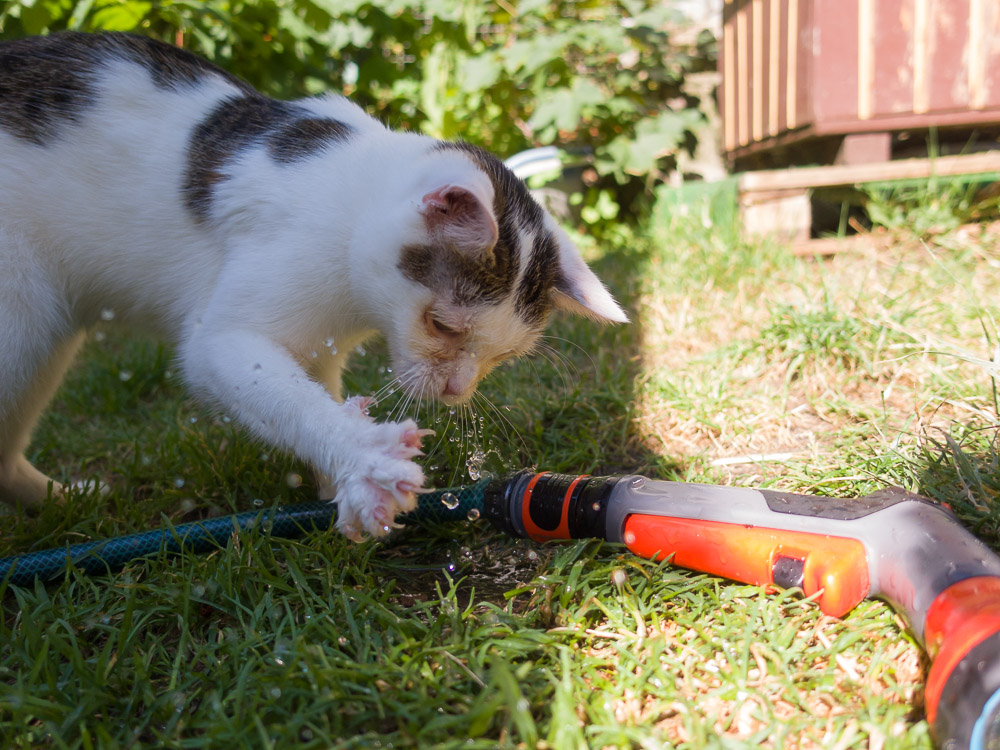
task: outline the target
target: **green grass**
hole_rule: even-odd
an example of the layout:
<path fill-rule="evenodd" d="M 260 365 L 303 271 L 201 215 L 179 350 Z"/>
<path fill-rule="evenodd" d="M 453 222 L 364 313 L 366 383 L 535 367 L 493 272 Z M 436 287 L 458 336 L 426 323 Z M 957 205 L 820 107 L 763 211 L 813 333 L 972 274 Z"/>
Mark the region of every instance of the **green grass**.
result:
<path fill-rule="evenodd" d="M 260 531 L 239 536 L 209 555 L 153 556 L 113 575 L 87 579 L 69 568 L 61 581 L 45 586 L 0 588 L 0 747 L 172 747 L 683 747 L 931 747 L 921 703 L 926 661 L 886 604 L 868 601 L 838 621 L 790 591 L 776 594 L 635 558 L 621 548 L 596 542 L 542 545 L 509 539 L 479 522 L 446 527 L 412 526 L 384 541 L 355 545 L 331 533 L 284 541 Z M 635 472 L 683 480 L 769 486 L 854 497 L 894 482 L 948 502 L 995 549 L 1000 542 L 1000 452 L 994 372 L 1000 261 L 997 242 L 988 232 L 934 246 L 904 241 L 888 252 L 815 261 L 795 258 L 778 244 L 740 240 L 729 224 L 711 228 L 675 213 L 656 216 L 647 234 L 625 232 L 590 252 L 599 271 L 633 311 L 634 325 L 609 330 L 563 318 L 550 330 L 549 351 L 494 373 L 472 411 L 427 410 L 421 420 L 441 430 L 435 451 L 424 460 L 437 486 L 466 482 L 465 459 L 477 446 L 491 451 L 491 470 L 528 466 L 588 473 Z M 257 499 L 270 505 L 312 498 L 308 468 L 243 436 L 223 415 L 206 413 L 187 399 L 164 348 L 110 333 L 90 343 L 40 426 L 31 450 L 33 462 L 58 477 L 99 477 L 113 487 L 108 497 L 84 493 L 35 517 L 7 513 L 0 555 L 251 509 Z M 382 346 L 356 357 L 346 388 L 360 394 L 377 390 L 387 378 Z"/>

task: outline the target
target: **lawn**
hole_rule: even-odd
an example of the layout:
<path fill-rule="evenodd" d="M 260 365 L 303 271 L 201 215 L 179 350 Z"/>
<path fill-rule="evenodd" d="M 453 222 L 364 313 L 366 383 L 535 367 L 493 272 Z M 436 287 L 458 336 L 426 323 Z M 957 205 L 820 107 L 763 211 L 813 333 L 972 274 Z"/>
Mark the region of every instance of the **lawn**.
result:
<path fill-rule="evenodd" d="M 410 526 L 382 542 L 351 543 L 331 532 L 281 541 L 260 528 L 207 555 L 156 556 L 104 577 L 86 578 L 70 568 L 59 582 L 27 588 L 0 586 L 0 744 L 4 747 L 436 747 L 930 748 L 921 702 L 927 662 L 889 606 L 869 601 L 837 621 L 794 592 L 774 593 L 634 558 L 622 548 L 596 542 L 539 544 L 511 540 L 477 521 L 444 527 Z M 537 354 L 492 374 L 470 409 L 423 408 L 419 419 L 439 432 L 426 464 L 437 487 L 469 482 L 466 461 L 479 450 L 494 473 L 523 466 L 567 472 L 622 473 L 854 497 L 893 483 L 950 503 L 965 523 L 995 549 L 1000 547 L 1000 420 L 994 379 L 999 358 L 1000 229 L 984 223 L 918 238 L 902 230 L 828 259 L 800 258 L 778 242 L 744 240 L 697 201 L 683 210 L 659 210 L 643 230 L 611 229 L 601 241 L 581 237 L 588 257 L 634 316 L 630 326 L 604 329 L 582 321 L 558 319 Z M 30 458 L 56 477 L 98 477 L 113 488 L 108 496 L 84 492 L 36 517 L 6 513 L 0 556 L 313 497 L 308 468 L 245 437 L 225 415 L 205 412 L 186 397 L 165 348 L 108 329 L 97 330 L 37 431 Z M 357 353 L 346 386 L 351 393 L 374 393 L 392 377 L 381 345 Z M 378 407 L 383 415 L 414 411 L 394 394 Z"/>

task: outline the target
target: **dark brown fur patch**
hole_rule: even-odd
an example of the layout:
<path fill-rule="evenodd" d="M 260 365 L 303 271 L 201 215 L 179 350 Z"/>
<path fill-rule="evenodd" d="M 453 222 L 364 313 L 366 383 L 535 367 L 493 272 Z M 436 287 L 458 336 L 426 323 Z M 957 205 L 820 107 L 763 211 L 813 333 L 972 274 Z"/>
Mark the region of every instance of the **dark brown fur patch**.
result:
<path fill-rule="evenodd" d="M 156 86 L 165 89 L 194 84 L 210 75 L 218 76 L 247 94 L 255 93 L 255 89 L 243 80 L 231 74 L 198 55 L 169 44 L 144 36 L 116 33 L 94 35 L 76 34 L 75 36 L 99 40 L 100 44 L 106 44 L 108 49 L 117 52 L 142 65 L 149 71 Z"/>
<path fill-rule="evenodd" d="M 307 117 L 292 121 L 271 133 L 267 139 L 269 153 L 276 162 L 288 163 L 307 158 L 315 152 L 330 143 L 347 140 L 352 135 L 352 129 L 345 124 L 336 120 L 325 118 Z"/>
<path fill-rule="evenodd" d="M 43 146 L 58 137 L 63 126 L 77 122 L 94 100 L 94 85 L 100 66 L 116 59 L 128 60 L 146 67 L 158 88 L 171 88 L 192 84 L 209 75 L 219 76 L 246 93 L 254 90 L 249 85 L 192 53 L 150 38 L 118 33 L 88 34 L 77 32 L 63 32 L 49 36 L 24 38 L 0 44 L 0 126 L 19 137 Z"/>
<path fill-rule="evenodd" d="M 186 205 L 198 220 L 203 221 L 209 216 L 214 186 L 225 178 L 222 168 L 240 150 L 247 147 L 260 138 L 273 127 L 276 120 L 283 122 L 289 118 L 290 105 L 257 95 L 224 100 L 200 123 L 191 136 L 188 154 L 188 162 L 182 191 Z"/>
<path fill-rule="evenodd" d="M 439 149 L 454 149 L 467 154 L 488 177 L 494 189 L 494 215 L 497 221 L 499 238 L 494 252 L 498 278 L 491 280 L 492 301 L 513 293 L 516 312 L 531 326 L 542 325 L 552 306 L 550 291 L 559 277 L 558 255 L 555 238 L 545 228 L 543 211 L 531 196 L 526 186 L 498 157 L 483 149 L 464 142 L 440 143 Z M 519 230 L 524 230 L 525 236 L 534 238 L 534 247 L 519 247 Z M 464 284 L 473 292 L 480 287 L 482 274 L 474 275 Z M 513 287 L 522 262 L 528 264 L 516 291 Z M 452 268 L 457 275 L 459 268 Z"/>
<path fill-rule="evenodd" d="M 410 245 L 403 248 L 398 266 L 405 277 L 429 288 L 442 295 L 447 295 L 455 302 L 462 305 L 489 304 L 497 303 L 509 296 L 514 276 L 507 264 L 509 260 L 506 254 L 486 254 L 481 257 L 474 257 L 450 247 L 434 247 L 427 245 Z"/>
<path fill-rule="evenodd" d="M 272 99 L 256 94 L 222 101 L 194 131 L 190 140 L 187 169 L 182 189 L 185 203 L 198 221 L 208 220 L 214 186 L 225 178 L 223 167 L 240 151 L 258 144 L 266 145 L 269 155 L 277 162 L 288 163 L 305 158 L 329 143 L 347 139 L 352 131 L 348 126 L 336 120 L 312 117 L 305 109 L 295 104 Z"/>
<path fill-rule="evenodd" d="M 22 39 L 0 44 L 0 126 L 15 136 L 42 146 L 57 135 L 62 124 L 76 122 L 93 99 L 86 65 L 73 64 L 67 57 L 65 48 L 58 38 Z"/>

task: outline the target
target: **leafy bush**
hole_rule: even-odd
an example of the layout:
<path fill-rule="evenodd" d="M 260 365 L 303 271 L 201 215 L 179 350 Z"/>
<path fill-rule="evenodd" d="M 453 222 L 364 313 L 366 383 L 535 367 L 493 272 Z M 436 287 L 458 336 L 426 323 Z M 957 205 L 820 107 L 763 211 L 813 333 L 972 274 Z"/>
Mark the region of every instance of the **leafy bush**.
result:
<path fill-rule="evenodd" d="M 652 194 L 652 188 L 673 168 L 678 150 L 694 147 L 698 101 L 684 90 L 687 73 L 714 68 L 714 40 L 706 33 L 678 42 L 685 23 L 676 10 L 661 0 L 506 0 L 490 3 L 468 0 L 392 0 L 376 3 L 359 0 L 156 0 L 14 0 L 5 4 L 0 18 L 0 38 L 66 29 L 134 31 L 174 42 L 210 58 L 272 96 L 291 97 L 333 90 L 346 93 L 393 127 L 420 130 L 438 138 L 464 138 L 504 156 L 538 145 L 556 144 L 585 162 L 576 202 L 585 204 L 584 218 L 599 222 L 619 216 L 619 204 L 633 215 Z"/>

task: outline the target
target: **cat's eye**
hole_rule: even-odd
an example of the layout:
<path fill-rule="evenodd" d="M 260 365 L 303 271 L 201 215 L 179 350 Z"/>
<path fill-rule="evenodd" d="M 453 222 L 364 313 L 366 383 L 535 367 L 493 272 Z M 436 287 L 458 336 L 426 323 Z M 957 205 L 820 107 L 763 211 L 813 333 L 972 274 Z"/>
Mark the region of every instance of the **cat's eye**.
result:
<path fill-rule="evenodd" d="M 429 311 L 425 315 L 425 321 L 430 332 L 444 338 L 456 338 L 461 336 L 462 332 L 444 323 Z"/>

